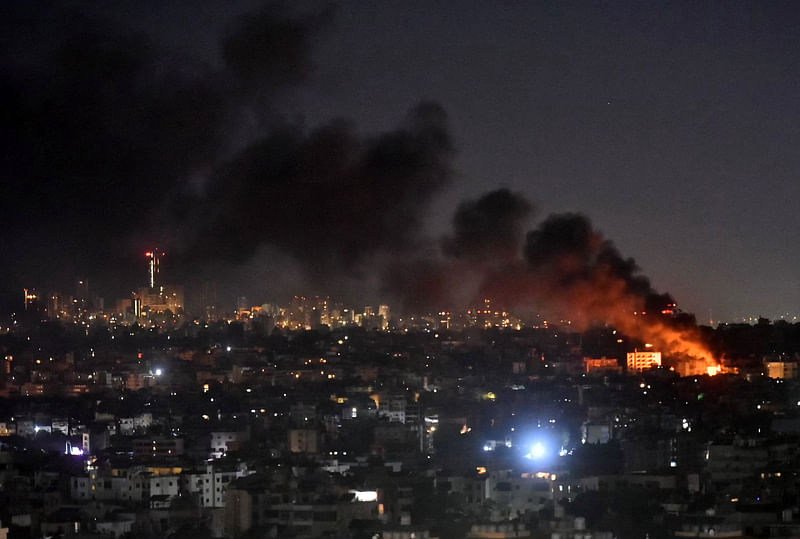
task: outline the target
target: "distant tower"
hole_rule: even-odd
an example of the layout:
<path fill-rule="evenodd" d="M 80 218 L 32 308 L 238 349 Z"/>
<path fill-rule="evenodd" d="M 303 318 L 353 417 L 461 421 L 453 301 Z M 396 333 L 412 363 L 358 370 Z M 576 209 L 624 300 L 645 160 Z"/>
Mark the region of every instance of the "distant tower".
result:
<path fill-rule="evenodd" d="M 54 292 L 49 295 L 48 300 L 48 317 L 52 319 L 61 317 L 62 305 L 62 299 L 59 293 Z"/>
<path fill-rule="evenodd" d="M 89 309 L 89 287 L 88 280 L 84 279 L 76 282 L 76 291 L 74 301 L 74 306 L 77 310 L 77 315 Z"/>
<path fill-rule="evenodd" d="M 141 297 L 134 292 L 132 295 L 132 304 L 134 316 L 137 318 L 143 317 L 143 302 Z"/>
<path fill-rule="evenodd" d="M 147 251 L 145 254 L 148 260 L 148 282 L 150 288 L 155 288 L 158 275 L 159 275 L 160 258 L 165 255 L 165 252 L 157 250 Z"/>
<path fill-rule="evenodd" d="M 201 290 L 201 297 L 200 301 L 202 312 L 206 320 L 217 320 L 216 311 L 217 295 L 216 282 L 211 281 L 207 281 L 203 283 Z"/>
<path fill-rule="evenodd" d="M 34 309 L 37 303 L 38 299 L 38 294 L 36 288 L 24 288 L 24 310 L 26 311 Z"/>
<path fill-rule="evenodd" d="M 75 298 L 82 302 L 88 302 L 89 296 L 89 285 L 86 279 L 77 281 L 76 286 L 76 294 Z"/>
<path fill-rule="evenodd" d="M 391 318 L 391 314 L 390 307 L 384 304 L 379 306 L 378 314 L 381 318 L 381 329 L 386 330 L 388 329 Z"/>

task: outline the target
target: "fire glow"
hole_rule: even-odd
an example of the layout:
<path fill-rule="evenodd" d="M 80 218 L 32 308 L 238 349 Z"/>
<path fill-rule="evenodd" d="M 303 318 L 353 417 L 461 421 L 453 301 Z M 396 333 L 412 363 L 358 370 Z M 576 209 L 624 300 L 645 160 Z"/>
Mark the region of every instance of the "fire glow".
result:
<path fill-rule="evenodd" d="M 487 274 L 481 290 L 482 296 L 497 298 L 501 304 L 514 306 L 527 305 L 543 306 L 551 314 L 571 321 L 572 331 L 581 331 L 600 325 L 609 325 L 631 338 L 653 345 L 651 349 L 661 351 L 674 365 L 674 370 L 682 376 L 715 375 L 722 371 L 719 361 L 706 346 L 693 320 L 679 320 L 677 306 L 670 295 L 657 292 L 632 258 L 624 257 L 610 241 L 582 214 L 552 214 L 526 235 L 522 260 L 513 262 L 501 271 Z"/>

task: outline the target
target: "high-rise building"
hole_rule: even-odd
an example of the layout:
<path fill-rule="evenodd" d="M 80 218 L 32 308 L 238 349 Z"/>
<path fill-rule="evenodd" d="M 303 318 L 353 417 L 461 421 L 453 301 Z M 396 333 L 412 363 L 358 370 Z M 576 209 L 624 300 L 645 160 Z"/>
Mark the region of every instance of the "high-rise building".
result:
<path fill-rule="evenodd" d="M 152 289 L 146 287 L 139 289 L 138 299 L 140 299 L 143 310 L 152 313 L 162 313 L 168 311 L 174 314 L 182 314 L 184 310 L 184 290 L 182 286 L 176 285 L 161 285 L 156 288 Z"/>
<path fill-rule="evenodd" d="M 77 280 L 76 287 L 75 296 L 73 299 L 73 311 L 72 315 L 78 317 L 89 310 L 90 305 L 89 286 L 87 279 Z"/>
<path fill-rule="evenodd" d="M 381 329 L 386 330 L 388 329 L 391 318 L 391 314 L 390 307 L 387 305 L 383 304 L 379 306 L 378 313 L 381 318 Z"/>
<path fill-rule="evenodd" d="M 205 281 L 201 288 L 200 301 L 201 315 L 208 321 L 217 319 L 217 290 L 216 283 L 212 281 Z"/>
<path fill-rule="evenodd" d="M 141 288 L 133 294 L 132 301 L 133 310 L 136 317 L 145 317 L 155 314 L 170 313 L 176 317 L 183 316 L 185 308 L 184 289 L 182 285 L 170 285 L 163 283 L 160 277 L 162 259 L 166 254 L 164 250 L 156 249 L 145 252 L 148 263 L 148 286 Z"/>
<path fill-rule="evenodd" d="M 311 321 L 312 306 L 308 298 L 304 296 L 294 296 L 291 302 L 289 313 L 289 327 L 293 329 L 311 328 Z"/>
<path fill-rule="evenodd" d="M 148 260 L 148 283 L 150 288 L 155 288 L 158 283 L 158 281 L 160 270 L 160 258 L 166 254 L 165 252 L 158 249 L 155 249 L 144 253 Z"/>
<path fill-rule="evenodd" d="M 326 325 L 330 326 L 330 317 L 329 306 L 330 298 L 327 296 L 316 296 L 314 299 L 314 303 L 313 310 L 316 311 L 319 316 L 319 325 Z M 317 315 L 315 313 L 312 317 L 312 327 L 314 324 L 314 319 Z"/>
<path fill-rule="evenodd" d="M 143 316 L 143 302 L 141 296 L 134 294 L 132 300 L 133 313 L 136 318 L 139 318 Z"/>
<path fill-rule="evenodd" d="M 62 304 L 62 299 L 60 294 L 55 292 L 51 292 L 48 297 L 48 307 L 47 305 L 48 318 L 52 319 L 61 318 Z"/>

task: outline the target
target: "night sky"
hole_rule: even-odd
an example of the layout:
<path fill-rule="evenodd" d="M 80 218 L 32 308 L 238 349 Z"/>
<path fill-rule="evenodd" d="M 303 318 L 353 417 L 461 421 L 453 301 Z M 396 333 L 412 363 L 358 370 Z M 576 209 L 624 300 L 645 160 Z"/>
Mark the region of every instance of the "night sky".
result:
<path fill-rule="evenodd" d="M 666 291 L 701 321 L 763 316 L 800 315 L 800 37 L 800 7 L 794 2 L 436 2 L 424 1 L 265 4 L 257 2 L 116 2 L 104 11 L 94 3 L 19 2 L 0 11 L 0 95 L 4 113 L 0 203 L 4 224 L 0 232 L 3 310 L 17 307 L 23 286 L 70 289 L 72 280 L 87 277 L 108 300 L 144 283 L 144 250 L 158 244 L 173 254 L 173 278 L 189 283 L 214 278 L 227 294 L 281 300 L 291 293 L 326 293 L 366 301 L 398 295 L 397 286 L 428 293 L 431 282 L 408 284 L 406 277 L 445 260 L 442 279 L 471 261 L 502 258 L 522 245 L 524 232 L 556 212 L 584 214 L 627 257 L 634 257 L 657 291 Z M 480 236 L 484 229 L 493 229 L 503 250 Z M 508 188 L 487 200 L 479 197 L 498 188 Z"/>

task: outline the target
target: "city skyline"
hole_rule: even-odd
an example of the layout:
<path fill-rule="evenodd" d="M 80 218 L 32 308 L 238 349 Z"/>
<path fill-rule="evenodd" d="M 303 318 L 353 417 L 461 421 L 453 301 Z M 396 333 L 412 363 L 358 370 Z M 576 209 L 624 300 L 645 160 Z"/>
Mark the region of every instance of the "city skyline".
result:
<path fill-rule="evenodd" d="M 594 1 L 296 0 L 29 0 L 0 2 L 0 141 L 0 539 L 260 539 L 632 539 L 800 537 L 800 181 L 799 2 L 735 0 Z"/>
<path fill-rule="evenodd" d="M 192 25 L 182 25 L 185 7 L 122 2 L 113 11 L 78 2 L 44 7 L 36 3 L 4 7 L 6 101 L 13 110 L 4 169 L 6 227 L 0 240 L 6 253 L 0 303 L 7 312 L 20 307 L 22 288 L 59 289 L 86 278 L 106 297 L 120 296 L 135 278 L 139 253 L 156 244 L 174 253 L 174 280 L 218 280 L 222 296 L 273 295 L 280 290 L 397 302 L 399 286 L 424 297 L 429 283 L 407 283 L 397 273 L 425 273 L 431 264 L 465 255 L 458 234 L 476 237 L 484 258 L 506 256 L 505 249 L 554 213 L 576 212 L 590 217 L 593 229 L 637 261 L 657 291 L 668 292 L 701 322 L 796 318 L 800 296 L 797 268 L 796 168 L 791 152 L 797 135 L 786 122 L 796 104 L 786 72 L 797 59 L 791 29 L 799 11 L 789 4 L 732 3 L 591 6 L 581 3 L 493 8 L 472 3 L 455 12 L 440 3 L 386 3 L 380 6 L 237 3 L 200 5 Z M 479 228 L 459 220 L 459 210 L 502 188 L 525 203 L 477 216 L 501 246 L 490 246 Z"/>

